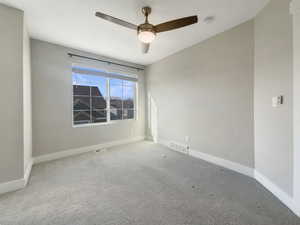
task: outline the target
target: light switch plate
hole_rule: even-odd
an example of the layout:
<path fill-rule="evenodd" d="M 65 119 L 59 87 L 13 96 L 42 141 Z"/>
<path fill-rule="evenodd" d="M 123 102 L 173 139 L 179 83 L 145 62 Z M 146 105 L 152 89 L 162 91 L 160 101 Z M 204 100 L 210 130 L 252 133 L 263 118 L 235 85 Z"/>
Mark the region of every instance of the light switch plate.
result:
<path fill-rule="evenodd" d="M 283 96 L 281 95 L 282 96 L 277 96 L 272 98 L 272 106 L 276 108 L 277 107 L 278 107 L 283 104 Z"/>

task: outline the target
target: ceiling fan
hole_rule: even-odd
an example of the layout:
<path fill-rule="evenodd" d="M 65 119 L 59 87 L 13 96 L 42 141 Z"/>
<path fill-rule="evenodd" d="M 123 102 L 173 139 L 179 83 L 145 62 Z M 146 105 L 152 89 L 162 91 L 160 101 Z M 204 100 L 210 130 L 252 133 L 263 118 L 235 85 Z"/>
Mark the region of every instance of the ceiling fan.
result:
<path fill-rule="evenodd" d="M 105 14 L 100 12 L 96 12 L 96 16 L 98 17 L 117 24 L 137 31 L 138 37 L 142 44 L 142 52 L 146 54 L 149 50 L 150 44 L 155 38 L 157 33 L 168 31 L 180 28 L 186 26 L 194 24 L 198 22 L 198 18 L 199 17 L 195 16 L 186 17 L 170 21 L 156 25 L 153 25 L 149 23 L 148 18 L 151 12 L 151 8 L 149 7 L 144 7 L 143 6 L 142 11 L 145 17 L 145 21 L 143 24 L 137 25 L 130 23 L 125 21 Z"/>

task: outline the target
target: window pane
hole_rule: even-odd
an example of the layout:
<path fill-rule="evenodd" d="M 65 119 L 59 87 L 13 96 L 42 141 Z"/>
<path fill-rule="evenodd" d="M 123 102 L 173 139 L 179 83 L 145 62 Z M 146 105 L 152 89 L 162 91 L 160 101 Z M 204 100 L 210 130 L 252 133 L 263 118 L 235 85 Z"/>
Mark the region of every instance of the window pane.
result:
<path fill-rule="evenodd" d="M 115 109 L 122 109 L 122 100 L 120 99 L 111 99 L 110 102 L 110 108 Z"/>
<path fill-rule="evenodd" d="M 79 95 L 86 96 L 90 96 L 90 87 L 86 86 L 77 85 L 73 85 L 73 95 Z"/>
<path fill-rule="evenodd" d="M 113 120 L 121 120 L 122 118 L 122 110 L 120 109 L 111 109 L 110 112 L 110 119 Z"/>
<path fill-rule="evenodd" d="M 128 86 L 133 87 L 135 86 L 135 82 L 131 81 L 124 80 L 123 83 L 124 86 Z"/>
<path fill-rule="evenodd" d="M 116 86 L 112 85 L 114 86 L 110 86 L 110 97 L 113 98 L 117 98 L 122 99 L 123 95 L 123 87 L 121 86 Z"/>
<path fill-rule="evenodd" d="M 90 97 L 73 97 L 73 109 L 76 110 L 89 110 L 90 108 Z"/>
<path fill-rule="evenodd" d="M 134 103 L 133 99 L 126 99 L 128 100 L 124 100 L 123 103 L 123 108 L 126 109 L 134 109 Z"/>
<path fill-rule="evenodd" d="M 123 80 L 119 79 L 115 79 L 111 78 L 110 81 L 110 86 L 122 86 L 123 82 Z"/>
<path fill-rule="evenodd" d="M 133 87 L 124 87 L 124 92 L 123 103 L 123 107 L 126 108 L 132 108 L 133 110 L 134 106 L 134 93 L 135 91 Z"/>
<path fill-rule="evenodd" d="M 132 109 L 124 109 L 123 112 L 123 119 L 134 119 L 134 115 L 135 111 Z"/>
<path fill-rule="evenodd" d="M 134 97 L 134 89 L 135 88 L 131 87 L 124 86 L 124 99 L 133 99 Z"/>
<path fill-rule="evenodd" d="M 73 113 L 73 117 L 74 125 L 79 124 L 91 123 L 90 122 L 90 111 L 74 111 Z"/>
<path fill-rule="evenodd" d="M 105 87 L 101 88 L 97 87 L 92 87 L 91 94 L 92 92 L 92 96 L 102 97 L 106 97 L 106 87 L 104 88 Z"/>
<path fill-rule="evenodd" d="M 107 122 L 107 115 L 106 110 L 101 110 L 99 111 L 92 111 L 92 123 L 98 123 Z"/>
<path fill-rule="evenodd" d="M 91 75 L 81 74 L 73 73 L 72 75 L 73 85 L 82 87 L 83 89 L 92 88 L 92 92 L 93 96 L 101 96 L 106 97 L 107 89 L 106 85 L 107 79 L 106 77 L 103 77 Z M 86 94 L 83 95 L 90 95 L 90 93 Z M 74 95 L 76 95 L 75 92 Z"/>
<path fill-rule="evenodd" d="M 93 111 L 95 109 L 106 109 L 106 100 L 104 98 L 100 97 L 92 97 L 92 107 Z"/>
<path fill-rule="evenodd" d="M 123 91 L 123 87 L 121 86 L 112 85 L 113 83 L 110 83 L 110 107 L 113 109 L 122 109 L 122 101 Z M 111 79 L 112 82 L 112 80 L 116 81 L 115 84 L 116 83 L 123 80 L 113 79 Z"/>

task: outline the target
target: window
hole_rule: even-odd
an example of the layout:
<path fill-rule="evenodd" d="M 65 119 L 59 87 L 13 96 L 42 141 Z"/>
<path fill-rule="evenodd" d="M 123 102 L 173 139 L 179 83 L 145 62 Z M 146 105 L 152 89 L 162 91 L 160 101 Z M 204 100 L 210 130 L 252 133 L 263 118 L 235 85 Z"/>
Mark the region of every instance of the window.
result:
<path fill-rule="evenodd" d="M 136 114 L 136 106 L 135 102 L 136 98 L 136 79 L 131 80 L 118 74 L 111 74 L 100 71 L 83 68 L 73 67 L 72 79 L 73 79 L 73 125 L 91 124 L 106 123 L 112 121 L 134 119 Z"/>

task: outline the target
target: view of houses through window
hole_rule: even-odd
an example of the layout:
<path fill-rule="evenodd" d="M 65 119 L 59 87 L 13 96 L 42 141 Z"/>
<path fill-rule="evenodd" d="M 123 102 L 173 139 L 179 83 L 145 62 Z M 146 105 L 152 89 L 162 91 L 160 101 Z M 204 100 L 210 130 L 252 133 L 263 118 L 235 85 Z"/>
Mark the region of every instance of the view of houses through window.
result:
<path fill-rule="evenodd" d="M 131 119 L 135 119 L 136 109 L 135 105 L 136 91 L 136 82 L 123 79 L 100 76 L 78 73 L 73 71 L 72 75 L 73 85 L 73 124 L 76 125 L 87 124 L 104 123 L 112 121 Z"/>

